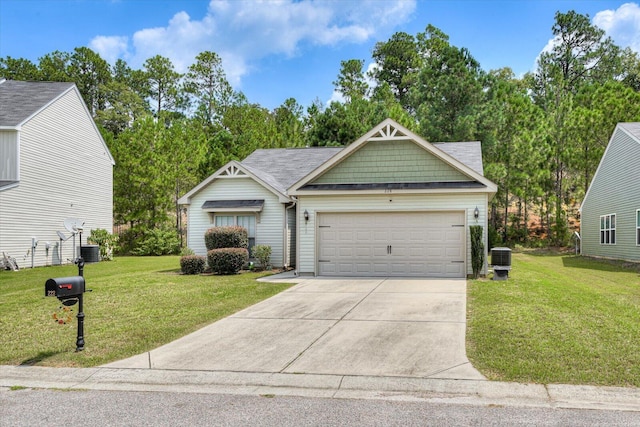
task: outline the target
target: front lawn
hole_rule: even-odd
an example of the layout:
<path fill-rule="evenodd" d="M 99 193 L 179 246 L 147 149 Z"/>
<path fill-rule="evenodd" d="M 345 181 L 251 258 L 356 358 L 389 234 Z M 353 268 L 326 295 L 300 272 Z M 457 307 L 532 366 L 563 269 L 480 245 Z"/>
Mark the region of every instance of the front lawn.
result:
<path fill-rule="evenodd" d="M 585 384 L 640 387 L 640 276 L 638 267 L 574 256 L 540 255 L 533 253 L 514 253 L 512 257 L 513 268 L 507 281 L 478 280 L 469 282 L 467 309 L 467 354 L 473 365 L 491 380 L 545 383 Z"/>
<path fill-rule="evenodd" d="M 280 292 L 292 285 L 256 282 L 261 273 L 250 273 L 228 276 L 187 276 L 179 274 L 179 256 L 167 257 L 129 257 L 117 258 L 113 261 L 86 265 L 84 274 L 88 291 L 84 297 L 85 324 L 84 328 L 85 350 L 76 354 L 77 305 L 73 306 L 73 316 L 71 324 L 58 325 L 52 317 L 61 304 L 55 297 L 44 297 L 44 285 L 47 278 L 77 275 L 77 267 L 73 265 L 24 269 L 18 272 L 0 271 L 0 334 L 2 344 L 0 348 L 0 364 L 86 367 L 99 365 L 145 352 L 183 336 L 219 319 Z"/>

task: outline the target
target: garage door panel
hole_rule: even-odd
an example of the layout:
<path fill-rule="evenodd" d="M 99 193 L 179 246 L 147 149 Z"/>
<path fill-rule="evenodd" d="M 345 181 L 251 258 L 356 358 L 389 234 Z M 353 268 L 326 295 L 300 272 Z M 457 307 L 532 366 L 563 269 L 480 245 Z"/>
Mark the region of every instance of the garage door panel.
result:
<path fill-rule="evenodd" d="M 319 213 L 318 223 L 322 225 L 319 229 L 319 259 L 329 262 L 319 264 L 319 274 L 330 275 L 421 276 L 444 277 L 465 277 L 466 230 L 464 226 L 464 212 L 404 212 L 382 213 L 370 212 L 368 213 Z"/>

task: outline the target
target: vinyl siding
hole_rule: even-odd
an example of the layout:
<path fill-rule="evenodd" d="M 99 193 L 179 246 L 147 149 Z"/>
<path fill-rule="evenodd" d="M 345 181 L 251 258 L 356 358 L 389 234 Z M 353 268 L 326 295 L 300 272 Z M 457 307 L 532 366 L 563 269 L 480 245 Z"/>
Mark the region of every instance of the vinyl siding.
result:
<path fill-rule="evenodd" d="M 316 179 L 311 183 L 393 183 L 470 181 L 468 177 L 411 141 L 370 141 L 351 155 Z"/>
<path fill-rule="evenodd" d="M 640 246 L 636 246 L 636 210 L 640 208 L 640 143 L 621 129 L 617 128 L 598 169 L 582 207 L 581 226 L 582 250 L 583 255 L 620 259 L 640 261 Z M 600 244 L 600 215 L 616 214 L 616 244 L 612 245 Z"/>
<path fill-rule="evenodd" d="M 18 186 L 0 193 L 0 250 L 16 258 L 20 267 L 31 266 L 31 257 L 26 254 L 30 249 L 32 236 L 37 238 L 40 242 L 35 252 L 35 266 L 42 266 L 47 261 L 44 242 L 50 242 L 51 246 L 47 263 L 58 262 L 54 247 L 60 241 L 55 231 L 62 231 L 68 235 L 63 226 L 64 218 L 75 217 L 85 221 L 83 243 L 93 229 L 102 228 L 112 232 L 112 188 L 113 166 L 101 139 L 85 109 L 77 92 L 72 89 L 22 126 L 19 137 L 20 147 L 20 182 Z M 72 258 L 73 250 L 72 239 L 63 244 L 63 259 Z"/>
<path fill-rule="evenodd" d="M 211 223 L 210 213 L 202 210 L 202 205 L 208 200 L 245 200 L 265 199 L 263 209 L 256 221 L 256 245 L 268 245 L 272 247 L 271 262 L 274 267 L 283 267 L 283 247 L 284 205 L 280 203 L 276 195 L 249 177 L 239 177 L 229 178 L 219 177 L 213 181 L 199 192 L 191 197 L 191 204 L 188 210 L 188 229 L 187 233 L 188 245 L 197 255 L 206 255 L 206 248 L 204 240 L 204 235 L 207 230 L 215 225 Z"/>
<path fill-rule="evenodd" d="M 458 194 L 403 194 L 391 195 L 387 194 L 354 196 L 301 196 L 298 205 L 298 219 L 299 223 L 298 236 L 298 270 L 300 274 L 316 274 L 316 239 L 317 233 L 315 220 L 317 212 L 355 212 L 416 211 L 466 211 L 466 264 L 467 274 L 472 274 L 470 241 L 468 226 L 476 224 L 473 214 L 475 207 L 479 207 L 480 215 L 477 223 L 484 226 L 485 256 L 485 270 L 486 274 L 486 249 L 487 245 L 486 234 L 486 217 L 487 195 L 483 193 L 468 194 L 460 193 Z M 303 214 L 306 209 L 309 213 L 309 221 L 304 221 Z"/>

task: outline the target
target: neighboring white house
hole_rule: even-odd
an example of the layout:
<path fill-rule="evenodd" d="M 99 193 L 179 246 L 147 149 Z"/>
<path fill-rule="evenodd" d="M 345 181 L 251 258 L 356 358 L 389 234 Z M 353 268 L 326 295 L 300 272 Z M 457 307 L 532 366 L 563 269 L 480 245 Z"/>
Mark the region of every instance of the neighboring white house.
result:
<path fill-rule="evenodd" d="M 258 150 L 241 162 L 230 162 L 181 198 L 180 203 L 188 206 L 188 244 L 196 253 L 205 254 L 204 231 L 215 225 L 246 225 L 255 243 L 273 246 L 272 265 L 277 266 L 295 266 L 299 274 L 350 276 L 389 276 L 464 277 L 472 273 L 469 225 L 483 225 L 487 248 L 487 205 L 498 189 L 496 185 L 484 177 L 480 142 L 430 144 L 392 120 L 387 119 L 346 148 L 313 148 Z"/>
<path fill-rule="evenodd" d="M 92 229 L 102 228 L 111 232 L 113 213 L 112 203 L 113 159 L 74 83 L 9 81 L 0 79 L 0 251 L 16 259 L 20 267 L 31 266 L 32 239 L 38 242 L 34 252 L 34 265 L 57 264 L 73 257 L 72 239 L 62 243 L 62 261 L 60 257 L 58 230 L 68 237 L 69 233 L 64 227 L 65 219 L 76 218 L 84 222 L 83 238 L 88 237 Z"/>
<path fill-rule="evenodd" d="M 601 160 L 581 206 L 581 253 L 584 255 L 625 260 L 640 261 L 640 123 L 619 123 L 616 127 Z"/>

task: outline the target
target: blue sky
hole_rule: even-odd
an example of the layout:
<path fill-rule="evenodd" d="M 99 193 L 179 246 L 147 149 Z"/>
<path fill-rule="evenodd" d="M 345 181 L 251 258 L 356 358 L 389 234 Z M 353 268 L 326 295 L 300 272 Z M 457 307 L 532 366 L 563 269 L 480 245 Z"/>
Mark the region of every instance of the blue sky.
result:
<path fill-rule="evenodd" d="M 250 101 L 272 109 L 291 96 L 306 108 L 316 97 L 323 103 L 335 98 L 332 82 L 337 78 L 341 60 L 362 59 L 367 67 L 371 62 L 371 52 L 376 42 L 388 40 L 393 33 L 400 31 L 415 35 L 431 23 L 449 35 L 451 44 L 468 49 L 485 70 L 509 66 L 518 76 L 534 69 L 537 56 L 551 43 L 555 11 L 585 13 L 621 46 L 640 51 L 640 7 L 637 2 L 612 1 L 516 0 L 424 0 L 314 0 L 247 1 L 235 0 L 0 0 L 0 57 L 28 58 L 36 63 L 39 57 L 56 50 L 69 52 L 80 46 L 88 46 L 112 63 L 122 57 L 134 68 L 140 68 L 145 59 L 159 54 L 170 58 L 179 71 L 184 72 L 200 51 L 211 50 L 221 55 L 228 79 L 236 89 L 243 91 Z"/>

